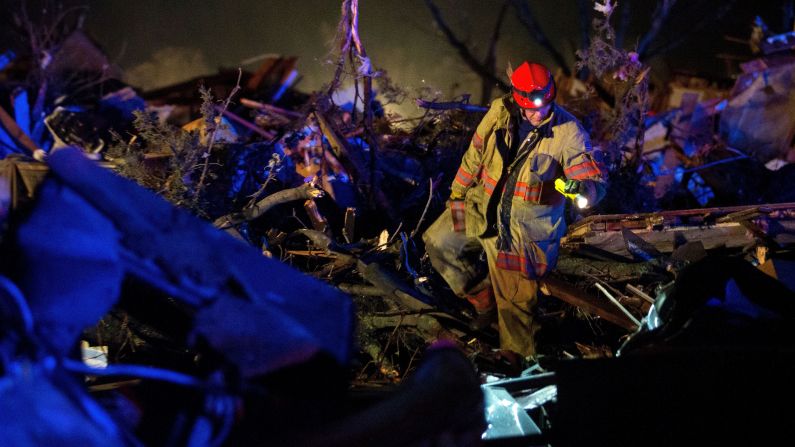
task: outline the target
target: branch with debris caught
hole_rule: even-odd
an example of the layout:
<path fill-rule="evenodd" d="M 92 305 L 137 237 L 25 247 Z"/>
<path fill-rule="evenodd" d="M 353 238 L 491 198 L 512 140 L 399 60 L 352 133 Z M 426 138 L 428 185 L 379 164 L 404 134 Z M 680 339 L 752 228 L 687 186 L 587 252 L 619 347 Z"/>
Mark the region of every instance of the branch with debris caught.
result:
<path fill-rule="evenodd" d="M 642 124 L 649 106 L 648 93 L 648 73 L 650 68 L 641 62 L 639 54 L 635 52 L 628 52 L 616 46 L 615 34 L 610 21 L 616 5 L 612 0 L 604 0 L 604 3 L 595 2 L 594 9 L 602 15 L 593 19 L 593 34 L 589 48 L 577 51 L 579 69 L 586 68 L 594 74 L 596 85 L 612 86 L 614 100 L 610 114 L 604 121 L 608 125 L 591 132 L 594 136 L 606 142 L 605 147 L 607 155 L 616 164 L 620 164 L 622 152 L 625 146 L 633 147 L 635 155 L 630 162 L 636 165 L 641 162 L 641 156 L 644 128 Z"/>

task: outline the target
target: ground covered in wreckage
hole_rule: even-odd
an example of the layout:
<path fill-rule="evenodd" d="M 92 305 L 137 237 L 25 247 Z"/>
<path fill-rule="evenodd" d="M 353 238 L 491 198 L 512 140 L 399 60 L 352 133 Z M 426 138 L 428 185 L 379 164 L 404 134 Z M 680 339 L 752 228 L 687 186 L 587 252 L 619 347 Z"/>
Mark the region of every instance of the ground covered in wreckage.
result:
<path fill-rule="evenodd" d="M 373 445 L 400 445 L 483 428 L 468 404 L 482 399 L 469 393 L 483 382 L 520 377 L 542 383 L 570 359 L 614 359 L 620 348 L 715 345 L 775 346 L 785 362 L 791 332 L 776 324 L 758 325 L 772 314 L 792 318 L 792 304 L 780 301 L 794 289 L 795 195 L 791 116 L 748 117 L 790 102 L 792 55 L 760 56 L 729 89 L 705 85 L 698 79 L 676 80 L 657 99 L 648 92 L 648 68 L 631 52 L 605 47 L 610 13 L 595 25 L 592 46 L 577 56 L 594 73 L 586 90 L 562 88 L 581 81 L 561 74 L 559 101 L 578 115 L 605 156 L 610 182 L 607 197 L 592 210 L 568 209 L 569 231 L 562 242 L 562 256 L 538 298 L 538 356 L 523 360 L 500 351 L 496 326 L 473 330 L 474 309 L 454 293 L 431 264 L 421 235 L 442 214 L 458 164 L 485 109 L 464 98 L 444 98 L 427 91 L 407 92 L 371 68 L 350 9 L 343 8 L 338 38 L 337 71 L 325 89 L 309 94 L 293 88 L 296 58 L 271 56 L 254 72 L 234 70 L 142 94 L 107 72 L 109 60 L 78 27 L 64 27 L 51 67 L 9 53 L 2 72 L 2 270 L 0 347 L 4 385 L 32 379 L 39 387 L 0 387 L 72 399 L 43 398 L 55 413 L 80 410 L 92 416 L 83 445 L 135 444 L 124 430 L 113 431 L 76 381 L 49 380 L 55 362 L 71 375 L 85 376 L 92 397 L 146 445 L 247 444 L 265 439 L 286 445 L 352 445 L 365 438 Z M 417 412 L 399 436 L 370 419 L 345 419 L 368 407 L 387 422 L 407 408 Z M 711 298 L 743 296 L 755 304 L 728 319 Z M 638 325 L 662 297 L 669 301 L 656 312 L 664 330 L 645 333 Z M 386 112 L 391 104 L 415 99 L 419 116 L 408 118 Z M 105 376 L 68 361 L 80 358 L 111 365 Z M 543 432 L 551 415 L 540 403 L 531 413 Z M 349 82 L 359 94 L 348 104 L 334 94 Z M 31 397 L 20 393 L 6 395 L 4 411 Z M 582 388 L 595 385 L 562 366 L 561 377 L 577 377 Z M 605 385 L 597 403 L 609 402 L 617 388 Z M 466 362 L 444 350 L 454 345 Z M 597 366 L 592 377 L 611 376 Z M 54 431 L 59 421 L 40 420 Z"/>

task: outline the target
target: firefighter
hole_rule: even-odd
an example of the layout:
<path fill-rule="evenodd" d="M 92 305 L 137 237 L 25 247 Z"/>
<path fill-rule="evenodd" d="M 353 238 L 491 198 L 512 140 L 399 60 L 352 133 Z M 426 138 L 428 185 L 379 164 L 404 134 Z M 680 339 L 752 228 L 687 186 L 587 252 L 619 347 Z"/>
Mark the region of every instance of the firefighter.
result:
<path fill-rule="evenodd" d="M 555 189 L 554 181 L 559 178 L 565 179 L 565 193 L 582 195 L 590 206 L 598 202 L 605 193 L 605 173 L 586 132 L 576 118 L 555 102 L 556 86 L 550 71 L 543 64 L 524 61 L 516 70 L 509 72 L 513 92 L 493 101 L 488 111 L 478 126 L 464 155 L 452 185 L 449 205 L 453 230 L 478 241 L 485 252 L 491 289 L 489 293 L 480 292 L 469 297 L 482 321 L 496 314 L 500 338 L 500 348 L 527 357 L 535 356 L 534 334 L 539 327 L 533 316 L 540 280 L 556 265 L 560 238 L 565 234 L 565 197 Z"/>

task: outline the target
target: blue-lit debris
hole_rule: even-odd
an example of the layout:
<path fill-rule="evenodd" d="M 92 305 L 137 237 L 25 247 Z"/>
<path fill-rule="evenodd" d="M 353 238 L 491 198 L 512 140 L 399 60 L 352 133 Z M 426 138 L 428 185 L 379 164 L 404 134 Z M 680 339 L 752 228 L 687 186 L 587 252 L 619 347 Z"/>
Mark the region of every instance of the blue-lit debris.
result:
<path fill-rule="evenodd" d="M 4 364 L 5 370 L 0 380 L 0 436 L 4 446 L 21 446 L 48 445 L 98 447 L 113 445 L 118 446 L 131 446 L 136 445 L 125 438 L 111 418 L 80 386 L 79 382 L 70 377 L 59 375 L 45 365 L 26 362 L 19 362 L 12 365 Z"/>
<path fill-rule="evenodd" d="M 272 98 L 272 103 L 277 103 L 287 91 L 296 81 L 298 77 L 298 71 L 293 68 L 285 79 L 283 79 L 278 89 L 274 94 Z"/>
<path fill-rule="evenodd" d="M 18 243 L 22 251 L 20 262 L 22 273 L 19 284 L 30 305 L 38 331 L 56 351 L 66 354 L 77 341 L 82 330 L 95 324 L 114 304 L 118 296 L 124 272 L 119 243 L 121 235 L 110 220 L 73 190 L 60 183 L 47 182 L 38 189 L 38 198 L 32 214 L 18 232 Z"/>
<path fill-rule="evenodd" d="M 1 54 L 0 55 L 0 70 L 2 70 L 13 61 L 16 57 L 15 53 L 14 52 L 9 50 Z"/>
<path fill-rule="evenodd" d="M 13 98 L 14 116 L 16 123 L 26 135 L 31 135 L 30 109 L 27 91 L 21 89 Z"/>
<path fill-rule="evenodd" d="M 516 397 L 516 401 L 527 411 L 536 409 L 556 400 L 557 396 L 557 385 L 549 385 L 527 395 Z"/>
<path fill-rule="evenodd" d="M 4 158 L 7 154 L 19 151 L 16 144 L 4 127 L 0 125 L 0 154 Z"/>
<path fill-rule="evenodd" d="M 627 251 L 632 255 L 634 259 L 644 261 L 649 261 L 656 258 L 660 258 L 662 255 L 658 249 L 652 244 L 646 241 L 641 237 L 637 235 L 627 228 L 622 228 L 622 235 Z"/>
<path fill-rule="evenodd" d="M 773 321 L 780 317 L 776 312 L 759 304 L 749 299 L 740 289 L 735 279 L 729 279 L 725 285 L 725 291 L 722 299 L 715 297 L 708 299 L 705 305 L 716 309 L 720 309 L 731 314 L 761 322 L 766 321 Z"/>
<path fill-rule="evenodd" d="M 715 198 L 714 192 L 698 174 L 694 172 L 691 176 L 687 183 L 687 187 L 699 203 L 701 206 L 706 206 L 709 201 Z"/>
<path fill-rule="evenodd" d="M 348 296 L 279 262 L 262 257 L 258 250 L 243 244 L 139 186 L 91 162 L 75 149 L 63 149 L 52 154 L 48 162 L 55 177 L 41 186 L 41 196 L 29 221 L 20 231 L 22 248 L 25 252 L 22 289 L 29 298 L 35 316 L 45 328 L 51 342 L 64 352 L 76 341 L 82 329 L 95 323 L 115 302 L 123 274 L 131 274 L 191 306 L 199 308 L 200 331 L 220 352 L 226 352 L 245 374 L 262 374 L 305 359 L 307 355 L 322 351 L 344 365 L 349 360 L 353 333 L 353 308 Z M 249 352 L 240 351 L 236 339 L 242 328 L 251 328 L 248 350 L 259 353 L 253 360 Z M 212 316 L 220 308 L 242 310 L 228 313 L 222 321 Z"/>
<path fill-rule="evenodd" d="M 133 120 L 135 111 L 144 111 L 146 108 L 146 104 L 142 97 L 140 97 L 134 89 L 128 86 L 126 86 L 115 91 L 109 93 L 103 96 L 100 101 L 100 109 L 117 113 L 122 118 L 126 120 Z"/>
<path fill-rule="evenodd" d="M 540 435 L 541 431 L 537 425 L 529 416 L 523 407 L 511 395 L 506 389 L 494 386 L 482 386 L 484 397 L 487 428 L 482 435 L 482 439 L 491 440 L 505 438 L 522 437 L 532 435 Z"/>

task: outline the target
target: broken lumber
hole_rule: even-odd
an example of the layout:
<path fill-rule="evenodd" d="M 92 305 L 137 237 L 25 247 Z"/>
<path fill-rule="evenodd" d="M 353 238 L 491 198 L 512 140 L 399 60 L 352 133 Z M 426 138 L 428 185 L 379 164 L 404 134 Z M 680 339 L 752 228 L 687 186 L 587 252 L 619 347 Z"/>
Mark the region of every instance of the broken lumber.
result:
<path fill-rule="evenodd" d="M 755 218 L 766 219 L 772 224 L 767 226 L 765 236 L 780 245 L 795 243 L 795 203 L 771 204 L 680 210 L 649 213 L 590 216 L 571 225 L 567 234 L 561 241 L 561 247 L 576 253 L 583 250 L 594 249 L 628 259 L 632 259 L 633 255 L 627 248 L 625 237 L 628 230 L 661 253 L 671 253 L 677 247 L 685 243 L 700 241 L 706 250 L 722 247 L 731 248 L 740 248 L 749 245 L 758 234 L 761 229 L 749 232 L 749 227 L 753 227 Z"/>
<path fill-rule="evenodd" d="M 215 105 L 214 108 L 215 111 L 232 120 L 243 126 L 249 130 L 265 138 L 269 141 L 273 140 L 275 137 L 275 133 L 265 130 L 246 120 L 234 113 L 218 105 Z"/>
<path fill-rule="evenodd" d="M 615 308 L 612 303 L 599 300 L 591 296 L 584 291 L 557 278 L 549 277 L 542 281 L 542 285 L 548 290 L 549 294 L 581 309 L 629 331 L 634 331 L 636 327 L 635 323 L 622 313 Z"/>
<path fill-rule="evenodd" d="M 252 108 L 266 112 L 284 116 L 285 117 L 296 119 L 301 117 L 303 115 L 301 113 L 292 111 L 264 103 L 245 98 L 241 98 L 240 102 L 244 107 Z"/>
<path fill-rule="evenodd" d="M 321 131 L 326 138 L 336 158 L 340 161 L 347 172 L 358 182 L 366 185 L 369 184 L 368 178 L 365 174 L 367 171 L 367 163 L 357 151 L 352 151 L 348 146 L 347 142 L 341 137 L 339 132 L 335 129 L 322 113 L 315 112 L 316 118 L 320 127 Z"/>

